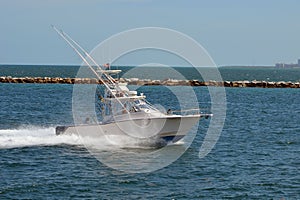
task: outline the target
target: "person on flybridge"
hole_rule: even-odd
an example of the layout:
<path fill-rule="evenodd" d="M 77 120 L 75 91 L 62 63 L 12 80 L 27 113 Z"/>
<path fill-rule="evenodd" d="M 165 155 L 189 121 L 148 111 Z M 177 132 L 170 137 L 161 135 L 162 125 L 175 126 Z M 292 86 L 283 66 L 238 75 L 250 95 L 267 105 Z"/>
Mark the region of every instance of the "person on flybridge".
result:
<path fill-rule="evenodd" d="M 109 63 L 106 63 L 102 66 L 105 67 L 103 68 L 110 69 L 110 64 Z"/>

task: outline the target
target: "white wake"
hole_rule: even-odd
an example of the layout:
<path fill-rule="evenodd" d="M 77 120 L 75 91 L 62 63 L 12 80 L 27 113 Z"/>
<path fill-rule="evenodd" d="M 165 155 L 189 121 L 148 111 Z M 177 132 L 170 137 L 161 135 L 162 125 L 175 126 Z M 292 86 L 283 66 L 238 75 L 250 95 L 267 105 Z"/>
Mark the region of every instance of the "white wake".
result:
<path fill-rule="evenodd" d="M 13 148 L 17 147 L 38 146 L 48 146 L 64 144 L 76 145 L 80 145 L 81 143 L 79 137 L 76 135 L 61 135 L 57 136 L 55 133 L 55 127 L 50 128 L 34 127 L 25 127 L 27 128 L 12 129 L 0 130 L 0 149 Z"/>
<path fill-rule="evenodd" d="M 141 148 L 150 149 L 159 147 L 164 145 L 150 139 L 146 139 L 142 141 L 134 138 L 130 138 L 126 136 L 103 135 L 96 138 L 92 138 L 86 137 L 83 138 L 79 136 L 74 134 L 68 135 L 56 135 L 54 127 L 47 128 L 30 126 L 32 127 L 24 127 L 16 129 L 10 129 L 0 130 L 0 149 L 4 149 L 21 147 L 40 146 L 52 146 L 65 144 L 69 145 L 73 145 L 84 146 L 88 148 L 96 149 L 101 150 L 118 149 L 127 148 Z"/>

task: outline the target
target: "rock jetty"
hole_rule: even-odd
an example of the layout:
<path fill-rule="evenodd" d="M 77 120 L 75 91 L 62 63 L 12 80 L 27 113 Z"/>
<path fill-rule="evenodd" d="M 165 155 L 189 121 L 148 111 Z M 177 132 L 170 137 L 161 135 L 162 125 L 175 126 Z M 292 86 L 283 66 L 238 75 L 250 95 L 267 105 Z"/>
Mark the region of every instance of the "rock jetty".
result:
<path fill-rule="evenodd" d="M 207 81 L 207 82 L 196 80 L 175 80 L 173 79 L 159 80 L 143 79 L 133 78 L 121 78 L 117 81 L 127 83 L 130 85 L 156 85 L 179 86 L 208 86 L 241 87 L 249 87 L 272 88 L 300 88 L 300 82 L 287 82 L 283 81 L 275 82 L 259 81 L 255 80 L 251 81 L 225 81 L 221 82 L 213 81 Z M 16 77 L 6 76 L 4 77 L 0 77 L 0 83 L 25 83 L 48 84 L 102 84 L 102 82 L 95 78 L 71 78 L 49 77 Z"/>
<path fill-rule="evenodd" d="M 27 83 L 48 84 L 91 84 L 101 84 L 102 82 L 95 78 L 69 78 L 51 77 L 15 77 L 8 76 L 4 77 L 0 77 L 0 83 Z"/>

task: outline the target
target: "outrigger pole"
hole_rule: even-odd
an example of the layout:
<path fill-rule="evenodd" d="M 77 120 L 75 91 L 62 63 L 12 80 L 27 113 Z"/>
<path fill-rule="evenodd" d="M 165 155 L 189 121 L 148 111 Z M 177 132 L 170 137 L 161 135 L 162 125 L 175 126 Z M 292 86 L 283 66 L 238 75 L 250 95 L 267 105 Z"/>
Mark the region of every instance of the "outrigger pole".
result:
<path fill-rule="evenodd" d="M 92 56 L 91 57 L 89 53 L 88 53 L 75 41 L 66 33 L 62 31 L 61 32 L 64 36 L 70 40 L 83 52 L 84 52 L 85 55 L 96 65 L 101 72 L 101 74 L 104 74 L 107 79 L 111 81 L 111 83 L 115 83 L 115 81 L 111 76 L 107 75 L 98 63 L 94 60 Z"/>
<path fill-rule="evenodd" d="M 74 45 L 75 45 L 94 63 L 100 70 L 101 68 L 101 74 L 104 74 L 109 81 L 113 84 L 114 84 L 118 87 L 115 83 L 115 81 L 112 81 L 113 79 L 103 71 L 99 64 L 95 62 L 95 61 L 80 45 L 69 36 L 62 31 L 60 31 L 53 25 L 51 25 L 54 30 L 64 39 L 67 43 L 79 56 L 88 66 L 93 73 L 95 74 L 98 79 L 102 81 L 102 82 L 109 91 L 111 91 L 110 87 L 106 84 L 104 80 L 99 75 L 92 66 L 83 55 L 79 51 Z M 112 91 L 111 93 L 118 102 L 122 107 L 128 114 L 130 113 L 127 109 L 122 103 L 116 96 Z"/>

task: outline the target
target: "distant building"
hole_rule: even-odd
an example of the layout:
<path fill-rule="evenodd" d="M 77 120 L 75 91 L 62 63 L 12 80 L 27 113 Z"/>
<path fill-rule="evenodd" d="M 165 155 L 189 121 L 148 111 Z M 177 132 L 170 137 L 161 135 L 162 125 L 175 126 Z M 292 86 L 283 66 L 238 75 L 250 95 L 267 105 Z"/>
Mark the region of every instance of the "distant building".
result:
<path fill-rule="evenodd" d="M 291 64 L 283 63 L 277 63 L 276 62 L 275 67 L 280 68 L 291 68 L 300 67 L 300 59 L 298 59 L 298 63 L 294 64 L 296 63 L 289 63 Z"/>

